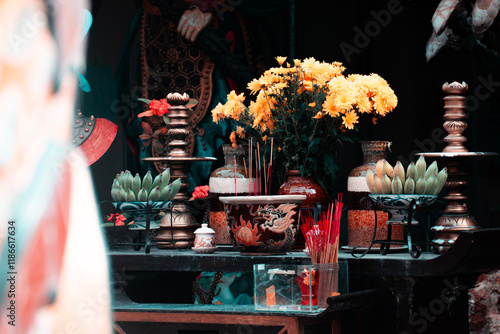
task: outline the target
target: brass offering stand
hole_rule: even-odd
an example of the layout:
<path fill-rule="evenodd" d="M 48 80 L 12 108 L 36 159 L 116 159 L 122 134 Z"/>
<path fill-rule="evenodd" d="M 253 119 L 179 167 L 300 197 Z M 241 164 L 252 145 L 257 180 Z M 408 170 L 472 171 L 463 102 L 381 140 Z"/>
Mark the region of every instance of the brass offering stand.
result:
<path fill-rule="evenodd" d="M 165 162 L 170 168 L 172 180 L 179 178 L 182 180 L 181 187 L 173 200 L 172 215 L 168 214 L 163 217 L 159 225 L 160 226 L 156 240 L 157 247 L 161 249 L 182 248 L 188 248 L 193 244 L 194 238 L 194 232 L 199 226 L 192 214 L 190 213 L 187 201 L 189 199 L 185 192 L 189 185 L 187 179 L 186 171 L 190 164 L 195 161 L 213 161 L 217 158 L 209 157 L 191 157 L 188 148 L 189 144 L 186 140 L 192 133 L 188 120 L 189 116 L 189 109 L 186 105 L 190 99 L 189 94 L 172 93 L 167 94 L 167 101 L 171 106 L 169 109 L 169 122 L 167 134 L 169 139 L 168 148 L 168 153 L 166 157 L 151 157 L 142 159 L 143 161 L 152 162 Z"/>
<path fill-rule="evenodd" d="M 159 227 L 153 228 L 151 224 L 153 217 L 162 211 L 167 211 L 166 215 L 172 215 L 172 203 L 170 200 L 165 207 L 159 208 L 153 208 L 153 201 L 147 200 L 146 208 L 132 209 L 129 208 L 125 209 L 116 209 L 113 205 L 113 214 L 116 214 L 124 212 L 132 215 L 135 212 L 142 212 L 146 211 L 146 222 L 144 228 L 140 228 L 130 229 L 129 226 L 120 226 L 119 228 L 123 227 L 131 231 L 137 232 L 137 235 L 131 243 L 118 241 L 117 234 L 116 218 L 112 219 L 114 224 L 113 229 L 112 239 L 109 244 L 114 245 L 124 246 L 128 245 L 131 246 L 135 251 L 139 251 L 143 246 L 146 254 L 149 254 L 152 245 L 156 244 L 155 237 L 151 234 Z M 112 203 L 105 201 L 100 203 L 100 206 L 107 203 L 112 204 Z"/>
<path fill-rule="evenodd" d="M 370 253 L 375 244 L 380 244 L 380 255 L 387 255 L 391 250 L 391 245 L 398 246 L 407 246 L 408 253 L 413 258 L 419 258 L 422 252 L 422 247 L 429 246 L 432 244 L 428 242 L 415 240 L 412 235 L 412 231 L 418 223 L 413 218 L 416 212 L 421 211 L 426 211 L 427 232 L 429 225 L 429 214 L 428 209 L 417 200 L 417 198 L 411 200 L 408 206 L 408 211 L 407 222 L 396 222 L 388 223 L 387 230 L 387 235 L 386 239 L 376 239 L 378 222 L 377 221 L 377 211 L 386 211 L 390 208 L 388 207 L 377 203 L 369 197 L 365 197 L 361 199 L 362 205 L 368 206 L 370 210 L 373 210 L 374 216 L 374 229 L 371 242 L 366 250 L 362 251 L 360 255 L 356 254 L 360 248 L 359 246 L 355 246 L 351 251 L 351 255 L 356 258 L 361 258 Z M 405 240 L 392 240 L 392 229 L 393 225 L 402 225 L 406 226 L 405 233 Z"/>
<path fill-rule="evenodd" d="M 468 139 L 462 133 L 467 127 L 465 109 L 465 98 L 463 95 L 468 91 L 468 85 L 464 82 L 461 83 L 455 82 L 450 83 L 445 83 L 442 89 L 448 95 L 444 97 L 444 122 L 443 127 L 449 134 L 443 139 L 448 143 L 442 152 L 435 152 L 419 153 L 416 155 L 432 158 L 440 158 L 445 160 L 448 173 L 448 178 L 444 187 L 449 192 L 444 198 L 448 203 L 442 215 L 431 229 L 434 233 L 434 238 L 432 241 L 434 253 L 443 253 L 449 249 L 454 243 L 462 231 L 471 231 L 479 228 L 473 216 L 469 214 L 468 208 L 466 202 L 468 197 L 463 194 L 464 189 L 468 186 L 467 175 L 465 168 L 466 158 L 497 155 L 497 153 L 485 152 L 470 152 L 464 147 L 463 143 Z"/>

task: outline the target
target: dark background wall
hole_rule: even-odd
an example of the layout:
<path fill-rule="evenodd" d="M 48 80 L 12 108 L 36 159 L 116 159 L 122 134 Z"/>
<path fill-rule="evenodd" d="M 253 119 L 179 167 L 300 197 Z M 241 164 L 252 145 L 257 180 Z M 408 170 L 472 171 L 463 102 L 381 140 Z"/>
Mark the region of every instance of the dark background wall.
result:
<path fill-rule="evenodd" d="M 414 160 L 416 152 L 440 151 L 444 148 L 442 125 L 443 105 L 441 88 L 444 82 L 465 81 L 469 86 L 468 112 L 467 147 L 470 151 L 487 151 L 500 152 L 500 118 L 498 114 L 500 75 L 491 62 L 484 62 L 479 55 L 463 47 L 459 49 L 445 47 L 427 64 L 425 57 L 425 45 L 431 34 L 431 19 L 438 1 L 295 1 L 295 30 L 290 31 L 290 9 L 287 5 L 282 11 L 265 19 L 260 27 L 265 58 L 268 65 L 275 65 L 272 58 L 277 55 L 289 55 L 293 52 L 296 58 L 314 57 L 319 60 L 343 62 L 347 68 L 346 73 L 377 73 L 387 80 L 399 98 L 398 108 L 375 125 L 361 124 L 358 137 L 363 140 L 389 140 L 393 142 L 393 148 L 387 159 L 394 164 L 398 159 L 405 163 Z M 107 118 L 120 125 L 119 133 L 111 148 L 92 168 L 98 199 L 108 201 L 111 182 L 116 173 L 127 168 L 127 149 L 122 120 L 125 116 L 115 111 L 134 107 L 140 94 L 133 70 L 129 94 L 125 96 L 117 95 L 113 85 L 113 78 L 123 45 L 141 2 L 100 1 L 94 0 L 93 7 L 94 22 L 89 35 L 87 77 L 92 87 L 92 92 L 82 97 L 81 107 L 84 114 Z M 498 175 L 500 164 L 499 157 L 472 159 L 467 163 L 470 173 L 469 205 L 472 212 L 482 227 L 498 226 L 500 179 Z M 363 163 L 359 142 L 339 147 L 339 170 L 337 191 L 346 191 L 349 170 Z M 129 65 L 132 69 L 138 65 L 137 48 L 132 48 Z M 490 31 L 495 34 L 499 29 L 496 22 Z"/>

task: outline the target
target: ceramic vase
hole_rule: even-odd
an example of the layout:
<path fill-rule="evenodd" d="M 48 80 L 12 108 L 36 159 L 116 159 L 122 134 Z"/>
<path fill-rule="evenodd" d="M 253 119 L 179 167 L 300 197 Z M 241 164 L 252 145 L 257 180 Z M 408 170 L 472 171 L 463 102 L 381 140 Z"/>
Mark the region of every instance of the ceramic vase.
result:
<path fill-rule="evenodd" d="M 224 162 L 224 166 L 217 169 L 212 172 L 209 181 L 209 187 L 210 191 L 209 198 L 210 203 L 209 220 L 209 225 L 215 232 L 215 243 L 221 245 L 231 245 L 229 237 L 226 218 L 223 205 L 218 198 L 224 196 L 244 196 L 249 194 L 249 186 L 253 186 L 254 182 L 254 178 L 247 178 L 243 159 L 247 157 L 248 153 L 248 145 L 239 145 L 235 148 L 230 145 L 223 145 Z"/>
<path fill-rule="evenodd" d="M 350 172 L 348 179 L 348 246 L 365 248 L 369 246 L 372 240 L 375 221 L 375 217 L 374 212 L 370 206 L 370 201 L 368 198 L 369 190 L 366 181 L 366 174 L 368 170 L 376 171 L 376 163 L 381 159 L 386 159 L 387 150 L 390 148 L 391 142 L 385 141 L 362 141 L 361 146 L 364 160 L 364 164 L 355 168 Z M 377 211 L 377 230 L 376 239 L 387 239 L 387 228 L 388 212 Z M 403 240 L 404 231 L 401 226 L 395 226 L 392 230 L 392 240 Z M 375 244 L 375 248 L 381 244 Z"/>
<path fill-rule="evenodd" d="M 302 204 L 302 209 L 312 209 L 316 203 L 320 203 L 323 208 L 327 208 L 329 203 L 329 197 L 326 191 L 311 177 L 301 176 L 299 170 L 291 170 L 286 173 L 287 177 L 287 181 L 281 185 L 277 195 L 306 195 L 306 200 Z"/>
<path fill-rule="evenodd" d="M 326 210 L 328 208 L 329 200 L 329 196 L 325 190 L 316 182 L 314 178 L 310 177 L 301 176 L 299 170 L 291 170 L 286 173 L 287 177 L 287 181 L 281 185 L 278 194 L 281 195 L 305 195 L 306 199 L 302 204 L 302 212 L 312 211 L 317 202 L 321 205 L 322 210 Z M 304 249 L 306 245 L 305 237 L 303 236 L 301 231 L 299 231 L 294 249 Z"/>

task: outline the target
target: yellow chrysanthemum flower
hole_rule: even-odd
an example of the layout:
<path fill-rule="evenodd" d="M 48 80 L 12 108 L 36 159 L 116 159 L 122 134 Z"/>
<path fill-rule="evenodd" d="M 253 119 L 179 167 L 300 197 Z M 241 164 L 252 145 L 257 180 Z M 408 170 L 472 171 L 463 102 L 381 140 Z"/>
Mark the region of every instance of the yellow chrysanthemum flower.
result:
<path fill-rule="evenodd" d="M 342 90 L 349 84 L 346 78 L 342 76 L 338 76 L 333 78 L 329 81 L 328 85 L 330 93 L 332 93 L 334 94 Z"/>
<path fill-rule="evenodd" d="M 252 80 L 252 81 L 247 84 L 247 87 L 250 91 L 252 95 L 254 95 L 263 88 L 265 87 L 259 80 L 255 79 Z"/>
<path fill-rule="evenodd" d="M 346 113 L 345 116 L 342 116 L 342 123 L 346 128 L 351 130 L 354 129 L 354 124 L 358 123 L 358 117 L 355 111 L 350 111 Z"/>
<path fill-rule="evenodd" d="M 320 111 L 321 112 L 316 113 L 315 117 L 314 115 L 313 118 L 316 119 L 321 119 L 324 115 L 325 117 L 325 113 Z"/>
<path fill-rule="evenodd" d="M 280 90 L 287 87 L 288 85 L 288 83 L 284 82 L 279 82 L 273 86 L 275 87 L 275 88 L 279 90 Z"/>
<path fill-rule="evenodd" d="M 212 110 L 212 114 L 213 122 L 217 124 L 219 120 L 223 119 L 224 117 L 224 106 L 219 102 L 216 107 Z"/>
<path fill-rule="evenodd" d="M 228 101 L 237 101 L 244 102 L 245 98 L 243 93 L 242 93 L 238 95 L 236 93 L 233 89 L 227 96 Z"/>
<path fill-rule="evenodd" d="M 265 124 L 267 129 L 272 133 L 275 128 L 275 123 L 273 119 L 268 119 Z"/>
<path fill-rule="evenodd" d="M 316 59 L 312 57 L 308 57 L 310 58 L 307 58 L 302 61 L 301 68 L 305 71 L 312 69 L 315 65 L 317 63 L 318 63 Z"/>
<path fill-rule="evenodd" d="M 314 85 L 313 81 L 309 80 L 304 80 L 302 83 L 302 85 L 298 87 L 298 92 L 299 94 L 305 92 L 303 91 L 311 92 L 313 91 Z"/>
<path fill-rule="evenodd" d="M 241 126 L 237 126 L 236 129 L 236 133 L 238 137 L 243 139 L 245 136 L 245 131 L 243 127 Z"/>
<path fill-rule="evenodd" d="M 290 69 L 285 67 L 275 67 L 270 69 L 265 72 L 264 71 L 264 75 L 269 76 L 274 76 L 277 74 L 285 74 L 289 73 Z"/>
<path fill-rule="evenodd" d="M 260 84 L 265 88 L 266 88 L 273 84 L 275 79 L 275 75 L 273 74 L 263 74 L 259 79 Z"/>
<path fill-rule="evenodd" d="M 357 102 L 357 108 L 360 113 L 370 113 L 372 110 L 372 103 L 368 96 L 366 95 L 362 95 L 362 94 L 358 97 Z"/>
<path fill-rule="evenodd" d="M 334 102 L 332 102 L 336 105 L 337 109 L 344 113 L 351 110 L 356 103 L 356 97 L 355 90 L 352 90 L 350 86 L 347 86 L 343 89 L 339 90 L 335 96 L 334 97 Z"/>
<path fill-rule="evenodd" d="M 329 116 L 333 118 L 338 117 L 341 113 L 341 111 L 335 103 L 335 96 L 333 95 L 329 95 L 325 100 L 325 101 L 322 106 L 324 110 Z"/>
<path fill-rule="evenodd" d="M 284 65 L 283 64 L 287 58 L 288 57 L 278 56 L 276 57 L 275 58 L 280 66 Z"/>
<path fill-rule="evenodd" d="M 234 130 L 233 132 L 231 132 L 230 136 L 230 140 L 232 144 L 232 147 L 235 148 L 237 147 L 236 138 L 236 134 Z"/>

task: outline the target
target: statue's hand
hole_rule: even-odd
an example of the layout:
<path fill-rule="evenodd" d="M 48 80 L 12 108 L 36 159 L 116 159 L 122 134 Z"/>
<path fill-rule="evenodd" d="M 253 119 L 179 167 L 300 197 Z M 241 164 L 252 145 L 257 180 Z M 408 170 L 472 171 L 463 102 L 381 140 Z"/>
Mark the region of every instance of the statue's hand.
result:
<path fill-rule="evenodd" d="M 180 20 L 178 25 L 177 30 L 182 36 L 192 42 L 194 42 L 201 31 L 211 22 L 213 15 L 209 12 L 202 12 L 198 7 L 194 6 L 193 7 L 185 11 Z"/>

